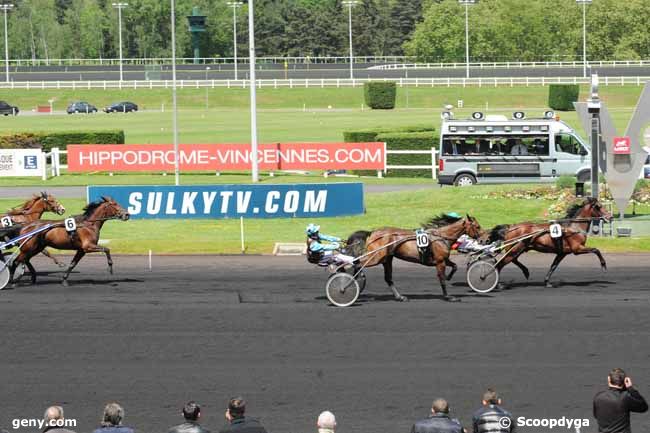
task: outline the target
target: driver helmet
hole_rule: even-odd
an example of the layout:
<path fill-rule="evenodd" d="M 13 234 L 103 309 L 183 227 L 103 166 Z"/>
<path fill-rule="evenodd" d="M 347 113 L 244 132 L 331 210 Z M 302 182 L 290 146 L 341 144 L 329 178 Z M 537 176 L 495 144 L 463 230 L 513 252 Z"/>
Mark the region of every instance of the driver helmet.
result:
<path fill-rule="evenodd" d="M 452 218 L 462 218 L 461 215 L 456 212 L 449 212 L 445 214 Z"/>
<path fill-rule="evenodd" d="M 308 236 L 312 236 L 318 234 L 320 229 L 320 226 L 312 223 L 313 224 L 309 224 L 306 228 L 306 233 Z"/>

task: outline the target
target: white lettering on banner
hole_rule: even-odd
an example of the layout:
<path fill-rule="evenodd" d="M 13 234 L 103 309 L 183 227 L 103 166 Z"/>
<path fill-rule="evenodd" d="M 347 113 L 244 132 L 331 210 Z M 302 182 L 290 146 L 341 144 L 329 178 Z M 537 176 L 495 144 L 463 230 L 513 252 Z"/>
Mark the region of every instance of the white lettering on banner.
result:
<path fill-rule="evenodd" d="M 299 204 L 299 191 L 288 191 L 285 197 L 284 204 L 284 213 L 294 213 L 297 211 Z"/>
<path fill-rule="evenodd" d="M 278 211 L 279 207 L 275 202 L 274 204 L 274 200 L 278 200 L 281 196 L 279 191 L 271 191 L 267 193 L 267 194 L 265 206 L 265 211 L 270 214 L 274 214 Z"/>
<path fill-rule="evenodd" d="M 233 193 L 232 191 L 224 191 L 220 193 L 220 194 L 222 198 L 222 202 L 221 213 L 225 215 L 228 211 L 228 207 L 230 198 L 232 197 Z"/>
<path fill-rule="evenodd" d="M 174 207 L 174 203 L 175 193 L 173 192 L 169 192 L 167 198 L 167 205 L 165 210 L 165 214 L 168 215 L 174 215 L 178 212 L 177 211 Z"/>
<path fill-rule="evenodd" d="M 192 215 L 196 214 L 196 210 L 194 205 L 194 201 L 198 195 L 198 192 L 184 192 L 182 206 L 181 210 L 181 214 L 192 214 Z"/>
<path fill-rule="evenodd" d="M 252 194 L 252 192 L 250 191 L 237 191 L 237 214 L 246 213 L 249 205 Z"/>
<path fill-rule="evenodd" d="M 211 209 L 217 194 L 216 192 L 203 192 L 202 195 L 204 203 L 204 214 L 210 214 Z"/>
<path fill-rule="evenodd" d="M 134 192 L 129 195 L 129 205 L 127 210 L 130 215 L 136 215 L 140 214 L 142 206 L 141 202 L 143 197 L 143 194 L 139 192 Z"/>
<path fill-rule="evenodd" d="M 318 195 L 316 197 L 315 191 L 307 191 L 306 194 L 304 207 L 303 212 L 324 212 L 327 199 L 327 190 L 322 190 L 318 191 Z"/>
<path fill-rule="evenodd" d="M 160 213 L 162 202 L 162 192 L 152 192 L 148 194 L 147 207 L 147 213 L 150 215 L 156 215 Z"/>

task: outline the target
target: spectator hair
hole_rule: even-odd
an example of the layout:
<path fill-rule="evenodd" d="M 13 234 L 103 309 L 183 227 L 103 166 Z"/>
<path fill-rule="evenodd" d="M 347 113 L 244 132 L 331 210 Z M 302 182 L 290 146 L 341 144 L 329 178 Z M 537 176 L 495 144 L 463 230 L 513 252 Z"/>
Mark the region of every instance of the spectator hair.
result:
<path fill-rule="evenodd" d="M 44 414 L 44 420 L 47 421 L 58 420 L 63 419 L 64 415 L 64 412 L 62 406 L 58 406 L 54 405 L 56 406 L 51 406 L 47 408 Z M 55 416 L 51 416 L 53 412 L 57 412 Z"/>
<path fill-rule="evenodd" d="M 433 401 L 432 405 L 432 409 L 433 409 L 435 413 L 445 413 L 445 414 L 449 413 L 449 407 L 448 403 L 445 399 L 439 398 L 438 398 Z"/>
<path fill-rule="evenodd" d="M 241 397 L 235 397 L 231 398 L 228 404 L 228 408 L 230 415 L 234 418 L 240 418 L 244 416 L 246 404 L 245 400 Z"/>
<path fill-rule="evenodd" d="M 189 421 L 197 421 L 199 417 L 200 413 L 200 406 L 194 401 L 188 401 L 184 406 L 182 411 L 185 419 Z"/>
<path fill-rule="evenodd" d="M 624 370 L 620 368 L 613 368 L 609 374 L 610 381 L 612 385 L 622 387 L 624 387 L 626 374 Z"/>
<path fill-rule="evenodd" d="M 489 388 L 484 392 L 483 396 L 483 400 L 488 403 L 496 405 L 499 401 L 499 397 L 497 392 L 493 389 Z"/>
<path fill-rule="evenodd" d="M 103 427 L 119 426 L 124 418 L 125 414 L 124 408 L 116 402 L 111 402 L 106 405 L 104 409 L 101 425 Z"/>

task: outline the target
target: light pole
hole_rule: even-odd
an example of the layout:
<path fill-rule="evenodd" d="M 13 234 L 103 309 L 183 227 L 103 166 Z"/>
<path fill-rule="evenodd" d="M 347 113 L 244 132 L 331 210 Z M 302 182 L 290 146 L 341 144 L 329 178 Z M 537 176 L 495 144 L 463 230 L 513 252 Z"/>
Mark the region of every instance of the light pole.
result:
<path fill-rule="evenodd" d="M 209 92 L 208 83 L 208 77 L 209 71 L 212 69 L 208 66 L 207 65 L 205 72 L 205 78 L 206 84 L 205 82 L 206 90 L 206 97 L 205 101 L 206 105 L 206 112 L 209 108 L 209 97 L 208 90 Z"/>
<path fill-rule="evenodd" d="M 466 53 L 466 78 L 470 78 L 470 68 L 469 45 L 469 6 L 476 4 L 479 0 L 459 0 L 459 4 L 464 5 L 465 7 L 465 31 Z"/>
<path fill-rule="evenodd" d="M 233 42 L 234 64 L 234 79 L 238 81 L 238 61 L 237 38 L 237 9 L 242 6 L 243 2 L 239 1 L 230 1 L 226 4 L 233 8 Z"/>
<path fill-rule="evenodd" d="M 7 84 L 10 80 L 9 73 L 9 66 L 8 43 L 8 32 L 7 17 L 7 13 L 15 6 L 12 4 L 2 4 L 0 7 L 4 12 L 4 26 L 5 58 L 5 62 L 6 80 Z"/>
<path fill-rule="evenodd" d="M 249 0 L 248 3 L 249 33 L 250 79 L 249 81 L 250 93 L 251 125 L 251 153 L 252 175 L 252 182 L 259 182 L 258 163 L 258 147 L 256 101 L 256 80 L 255 67 L 256 59 L 255 55 L 254 22 L 254 0 Z"/>
<path fill-rule="evenodd" d="M 583 8 L 583 77 L 587 78 L 587 63 L 586 42 L 586 11 L 587 5 L 592 3 L 592 0 L 576 0 L 576 4 L 582 4 Z"/>
<path fill-rule="evenodd" d="M 178 127 L 177 98 L 177 93 L 176 82 L 177 78 L 176 69 L 176 36 L 175 27 L 176 23 L 175 12 L 175 0 L 171 0 L 171 20 L 172 66 L 172 91 L 173 113 L 173 132 L 174 152 L 175 156 L 174 160 L 175 168 L 175 185 L 180 185 L 180 159 L 179 150 Z"/>
<path fill-rule="evenodd" d="M 350 80 L 354 79 L 354 60 L 353 51 L 352 28 L 352 8 L 358 4 L 359 4 L 359 0 L 344 0 L 341 4 L 348 7 L 349 17 L 349 44 L 350 66 Z"/>
<path fill-rule="evenodd" d="M 118 22 L 119 44 L 119 61 L 120 81 L 123 81 L 123 67 L 122 34 L 122 9 L 128 7 L 128 3 L 119 2 L 117 3 L 112 3 L 112 6 L 118 10 Z"/>

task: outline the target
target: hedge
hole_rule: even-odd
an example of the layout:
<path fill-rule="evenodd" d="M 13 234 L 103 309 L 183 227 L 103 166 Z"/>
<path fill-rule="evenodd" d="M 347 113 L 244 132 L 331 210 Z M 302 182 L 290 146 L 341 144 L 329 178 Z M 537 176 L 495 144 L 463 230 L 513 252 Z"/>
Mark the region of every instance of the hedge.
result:
<path fill-rule="evenodd" d="M 417 126 L 411 126 L 392 128 L 380 128 L 360 130 L 344 131 L 344 142 L 373 142 L 378 141 L 377 136 L 384 133 L 407 133 L 435 131 L 434 127 L 430 125 L 421 125 Z"/>
<path fill-rule="evenodd" d="M 579 98 L 580 86 L 578 85 L 551 84 L 549 87 L 549 96 L 548 103 L 550 108 L 554 110 L 565 111 L 575 111 L 574 102 L 578 101 Z"/>
<path fill-rule="evenodd" d="M 364 84 L 364 92 L 366 105 L 373 109 L 394 109 L 396 104 L 396 82 L 368 82 Z"/>

